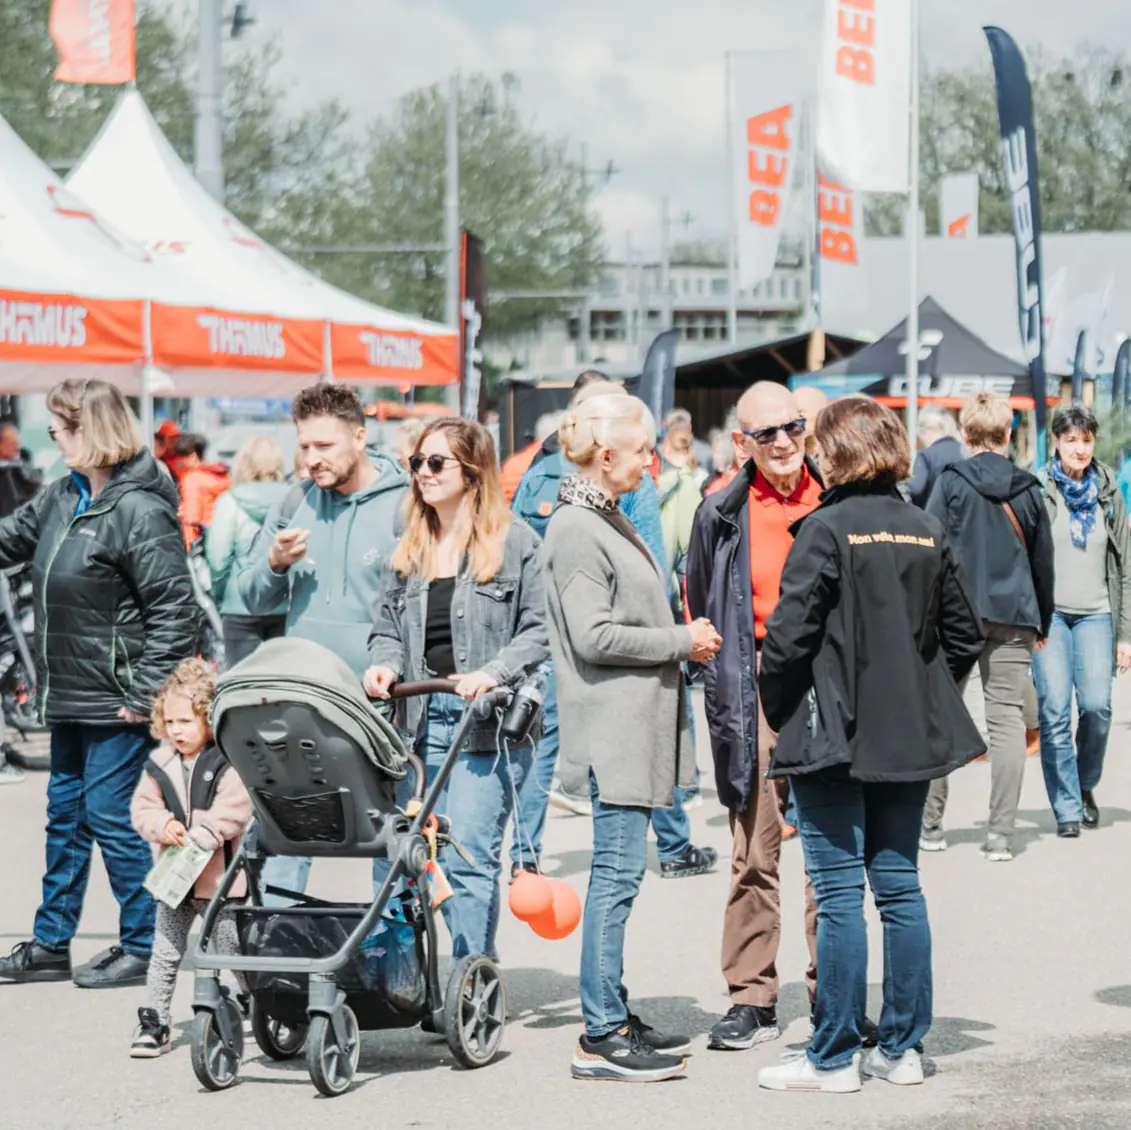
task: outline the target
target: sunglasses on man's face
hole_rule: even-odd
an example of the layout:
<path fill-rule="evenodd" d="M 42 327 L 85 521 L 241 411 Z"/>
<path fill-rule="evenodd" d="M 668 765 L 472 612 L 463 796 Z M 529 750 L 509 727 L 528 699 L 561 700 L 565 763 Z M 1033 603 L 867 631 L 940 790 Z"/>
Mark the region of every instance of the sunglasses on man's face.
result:
<path fill-rule="evenodd" d="M 806 421 L 804 417 L 799 418 L 786 424 L 751 430 L 742 429 L 742 434 L 750 439 L 759 446 L 770 446 L 775 442 L 779 432 L 784 433 L 789 439 L 797 439 L 804 435 L 806 428 Z"/>
<path fill-rule="evenodd" d="M 436 475 L 441 474 L 447 464 L 452 463 L 458 464 L 459 460 L 453 457 L 447 457 L 437 454 L 427 456 L 418 453 L 411 456 L 408 461 L 409 469 L 413 475 L 419 475 L 426 465 L 431 474 Z"/>

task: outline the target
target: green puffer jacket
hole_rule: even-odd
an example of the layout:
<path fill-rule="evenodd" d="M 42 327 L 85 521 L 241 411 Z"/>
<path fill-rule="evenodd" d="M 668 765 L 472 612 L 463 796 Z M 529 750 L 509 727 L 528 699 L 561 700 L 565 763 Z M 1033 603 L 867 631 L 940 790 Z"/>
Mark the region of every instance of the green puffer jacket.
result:
<path fill-rule="evenodd" d="M 35 641 L 41 710 L 47 723 L 72 722 L 95 725 L 121 725 L 118 713 L 123 708 L 148 717 L 155 694 L 177 664 L 193 654 L 201 612 L 194 598 L 178 517 L 176 487 L 146 450 L 114 469 L 108 485 L 80 516 L 75 514 L 83 494 L 74 476 L 63 477 L 0 523 L 0 569 L 31 560 L 35 602 Z"/>
<path fill-rule="evenodd" d="M 292 486 L 283 482 L 248 482 L 235 485 L 217 499 L 205 541 L 205 557 L 211 571 L 214 599 L 219 600 L 219 610 L 223 616 L 246 616 L 251 615 L 234 579 L 248 562 L 247 558 L 271 508 L 282 503 Z M 284 598 L 273 609 L 271 615 L 285 615 L 288 603 Z"/>

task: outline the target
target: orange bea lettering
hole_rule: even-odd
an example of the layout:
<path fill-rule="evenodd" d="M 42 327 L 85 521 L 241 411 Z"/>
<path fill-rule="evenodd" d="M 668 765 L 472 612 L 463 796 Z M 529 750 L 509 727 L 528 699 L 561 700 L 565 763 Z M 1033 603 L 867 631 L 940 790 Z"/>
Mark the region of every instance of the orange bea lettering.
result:
<path fill-rule="evenodd" d="M 851 192 L 819 174 L 818 210 L 821 227 L 820 241 L 822 258 L 853 265 L 858 262 L 857 248 L 852 229 L 854 225 L 854 212 Z"/>
<path fill-rule="evenodd" d="M 748 215 L 751 222 L 770 227 L 776 225 L 781 209 L 781 198 L 776 190 L 785 185 L 789 170 L 789 152 L 791 144 L 789 129 L 793 111 L 792 105 L 786 105 L 746 120 L 748 151 L 747 177 L 750 185 L 763 186 L 750 191 Z"/>
<path fill-rule="evenodd" d="M 852 264 L 857 263 L 857 253 L 855 241 L 850 232 L 831 229 L 824 229 L 821 233 L 821 241 L 822 257 L 834 261 Z"/>
<path fill-rule="evenodd" d="M 837 19 L 837 38 L 841 45 L 838 49 L 836 57 L 836 74 L 864 85 L 875 85 L 875 62 L 872 50 L 876 41 L 875 0 L 839 0 Z"/>

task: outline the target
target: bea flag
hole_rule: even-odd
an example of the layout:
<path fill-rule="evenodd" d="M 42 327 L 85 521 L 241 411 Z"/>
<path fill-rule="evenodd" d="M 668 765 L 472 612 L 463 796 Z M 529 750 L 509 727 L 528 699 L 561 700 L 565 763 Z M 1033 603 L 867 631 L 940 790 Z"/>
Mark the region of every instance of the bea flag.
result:
<path fill-rule="evenodd" d="M 1030 86 L 1024 61 L 1013 39 L 1001 29 L 986 26 L 985 31 L 994 63 L 1006 195 L 1010 201 L 1016 250 L 1018 313 L 1021 338 L 1030 373 L 1038 433 L 1043 437 L 1047 410 L 1044 353 L 1044 332 L 1039 201 L 1036 150 Z"/>
<path fill-rule="evenodd" d="M 819 68 L 817 143 L 820 165 L 827 176 L 847 188 L 874 193 L 905 193 L 909 191 L 911 72 L 911 0 L 826 0 L 824 28 Z"/>
<path fill-rule="evenodd" d="M 979 235 L 979 181 L 977 172 L 947 174 L 940 182 L 940 234 L 946 239 L 974 239 Z"/>
<path fill-rule="evenodd" d="M 737 247 L 739 289 L 748 290 L 772 275 L 793 190 L 797 160 L 803 75 L 802 63 L 798 52 L 738 52 L 731 57 L 731 146 L 734 181 L 732 189 Z"/>
<path fill-rule="evenodd" d="M 135 79 L 135 35 L 134 0 L 53 0 L 49 26 L 51 37 L 59 53 L 60 61 L 54 76 L 58 81 L 71 83 L 119 85 Z"/>

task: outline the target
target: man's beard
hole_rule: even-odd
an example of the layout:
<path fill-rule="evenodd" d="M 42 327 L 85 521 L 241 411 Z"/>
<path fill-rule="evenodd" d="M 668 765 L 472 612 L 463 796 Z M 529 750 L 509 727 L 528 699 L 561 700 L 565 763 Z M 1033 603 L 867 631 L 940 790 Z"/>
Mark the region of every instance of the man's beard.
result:
<path fill-rule="evenodd" d="M 320 485 L 321 489 L 328 490 L 338 490 L 349 482 L 354 476 L 360 461 L 355 460 L 351 465 L 336 474 L 332 482 L 327 486 Z M 329 471 L 333 471 L 330 467 L 325 469 Z"/>

